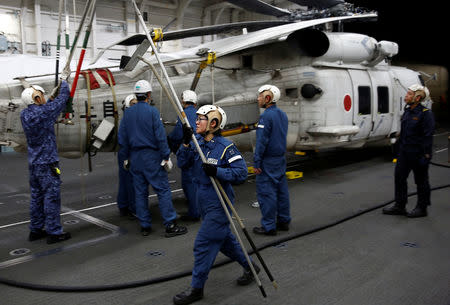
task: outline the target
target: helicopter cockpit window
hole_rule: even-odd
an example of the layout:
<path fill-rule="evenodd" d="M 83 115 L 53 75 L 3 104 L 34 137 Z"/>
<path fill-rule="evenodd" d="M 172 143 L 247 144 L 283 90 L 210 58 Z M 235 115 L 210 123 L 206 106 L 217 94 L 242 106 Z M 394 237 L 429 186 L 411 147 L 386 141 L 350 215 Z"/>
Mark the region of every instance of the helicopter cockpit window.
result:
<path fill-rule="evenodd" d="M 242 64 L 243 68 L 247 68 L 251 69 L 253 66 L 253 56 L 251 55 L 243 55 L 242 58 Z"/>
<path fill-rule="evenodd" d="M 389 113 L 389 94 L 388 87 L 383 86 L 381 87 L 377 87 L 378 99 L 378 112 L 381 113 Z"/>
<path fill-rule="evenodd" d="M 371 91 L 369 86 L 359 86 L 358 89 L 358 94 L 359 114 L 364 115 L 370 114 L 371 112 Z"/>
<path fill-rule="evenodd" d="M 292 98 L 296 98 L 300 97 L 298 95 L 298 88 L 286 88 L 285 93 L 286 91 L 286 97 Z"/>

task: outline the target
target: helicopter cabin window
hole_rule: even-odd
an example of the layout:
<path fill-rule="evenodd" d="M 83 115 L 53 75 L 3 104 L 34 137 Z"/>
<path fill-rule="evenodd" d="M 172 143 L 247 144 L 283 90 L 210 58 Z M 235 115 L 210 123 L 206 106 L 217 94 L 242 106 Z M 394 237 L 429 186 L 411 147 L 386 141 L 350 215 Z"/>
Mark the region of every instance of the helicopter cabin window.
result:
<path fill-rule="evenodd" d="M 242 58 L 242 64 L 243 68 L 247 68 L 251 69 L 253 66 L 253 56 L 251 55 L 243 55 Z"/>
<path fill-rule="evenodd" d="M 381 113 L 389 113 L 389 94 L 388 87 L 383 86 L 381 87 L 377 87 L 378 99 L 378 112 Z"/>
<path fill-rule="evenodd" d="M 364 115 L 370 114 L 371 112 L 371 94 L 370 87 L 368 86 L 359 86 L 358 88 L 358 92 L 359 114 Z"/>
<path fill-rule="evenodd" d="M 285 89 L 286 97 L 292 98 L 296 98 L 300 97 L 298 95 L 298 88 L 287 88 Z"/>

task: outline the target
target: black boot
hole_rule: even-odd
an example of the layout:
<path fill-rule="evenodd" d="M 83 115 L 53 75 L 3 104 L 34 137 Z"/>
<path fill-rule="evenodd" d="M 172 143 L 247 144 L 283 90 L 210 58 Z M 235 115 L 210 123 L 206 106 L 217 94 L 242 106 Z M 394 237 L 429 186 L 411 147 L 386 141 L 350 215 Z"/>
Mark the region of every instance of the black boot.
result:
<path fill-rule="evenodd" d="M 30 231 L 28 239 L 30 241 L 34 241 L 43 238 L 47 236 L 47 232 L 45 230 L 41 229 L 40 229 L 36 231 Z"/>
<path fill-rule="evenodd" d="M 289 223 L 287 223 L 277 222 L 276 226 L 277 230 L 285 231 L 289 231 Z"/>
<path fill-rule="evenodd" d="M 129 216 L 130 212 L 129 212 L 128 208 L 120 208 L 119 211 L 121 217 L 125 217 Z"/>
<path fill-rule="evenodd" d="M 141 227 L 141 232 L 142 236 L 147 236 L 151 233 L 152 229 L 151 227 Z"/>
<path fill-rule="evenodd" d="M 273 236 L 277 234 L 276 230 L 274 229 L 267 231 L 263 228 L 265 227 L 254 227 L 253 230 L 254 233 L 260 235 L 264 235 Z"/>
<path fill-rule="evenodd" d="M 165 233 L 165 237 L 173 237 L 179 235 L 186 234 L 187 232 L 187 228 L 183 226 L 179 226 L 174 222 L 172 223 L 166 227 Z"/>
<path fill-rule="evenodd" d="M 404 205 L 403 205 L 396 203 L 393 206 L 389 207 L 383 208 L 382 213 L 388 215 L 406 215 L 407 213 Z"/>
<path fill-rule="evenodd" d="M 408 212 L 406 216 L 409 218 L 413 218 L 426 217 L 427 215 L 427 207 L 425 206 L 417 205 L 412 211 Z"/>
<path fill-rule="evenodd" d="M 49 234 L 47 237 L 47 244 L 51 244 L 64 241 L 69 239 L 71 238 L 71 234 L 68 232 L 63 232 L 63 233 L 56 235 Z"/>
<path fill-rule="evenodd" d="M 254 281 L 254 276 L 249 266 L 248 269 L 244 269 L 243 275 L 238 278 L 237 280 L 237 284 L 241 286 L 244 286 L 249 284 Z M 260 270 L 260 269 L 253 261 L 252 263 L 254 268 L 257 274 L 259 274 Z"/>
<path fill-rule="evenodd" d="M 185 291 L 174 296 L 173 301 L 175 305 L 185 305 L 190 304 L 203 298 L 203 288 L 195 288 L 191 287 Z"/>

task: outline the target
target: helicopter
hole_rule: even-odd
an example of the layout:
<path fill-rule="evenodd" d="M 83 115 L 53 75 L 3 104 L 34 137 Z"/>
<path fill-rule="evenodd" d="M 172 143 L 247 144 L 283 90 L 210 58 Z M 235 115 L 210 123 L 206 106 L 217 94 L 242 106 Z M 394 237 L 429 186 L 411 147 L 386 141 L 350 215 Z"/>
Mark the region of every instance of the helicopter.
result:
<path fill-rule="evenodd" d="M 377 14 L 373 12 L 350 13 L 341 6 L 342 1 L 329 1 L 340 7 L 337 14 L 322 8 L 320 17 L 315 13 L 302 14 L 285 11 L 286 20 L 261 23 L 248 23 L 220 25 L 170 32 L 164 35 L 166 40 L 218 33 L 232 29 L 241 29 L 241 34 L 207 42 L 191 48 L 161 55 L 177 94 L 189 88 L 197 92 L 200 105 L 212 103 L 225 109 L 228 119 L 223 134 L 235 142 L 241 151 L 252 151 L 255 144 L 255 130 L 260 113 L 257 103 L 257 88 L 268 83 L 281 89 L 281 99 L 276 105 L 287 113 L 289 121 L 287 144 L 288 151 L 306 150 L 310 151 L 336 147 L 357 148 L 369 145 L 382 145 L 393 143 L 400 128 L 400 118 L 403 112 L 403 99 L 409 85 L 424 82 L 420 73 L 401 67 L 392 66 L 389 60 L 399 52 L 396 42 L 378 41 L 366 35 L 342 32 L 343 23 L 377 19 Z M 152 104 L 157 107 L 168 130 L 175 124 L 177 117 L 145 61 L 136 59 L 140 54 L 150 62 L 156 63 L 143 36 L 138 34 L 115 43 L 113 45 L 139 45 L 134 56 L 122 58 L 120 69 L 91 69 L 83 72 L 84 80 L 78 83 L 74 104 L 73 125 L 56 122 L 57 143 L 60 156 L 70 158 L 80 158 L 87 152 L 90 156 L 99 151 L 114 151 L 118 150 L 117 137 L 118 123 L 123 113 L 119 103 L 130 93 L 135 82 L 140 79 L 153 80 Z M 25 77 L 0 87 L 0 96 L 9 98 L 0 100 L 0 144 L 12 147 L 17 151 L 26 152 L 26 141 L 20 121 L 20 112 L 23 108 L 20 98 L 23 87 L 29 82 Z M 53 76 L 45 76 L 39 79 L 39 84 L 49 93 L 53 85 Z M 250 5 L 264 1 L 229 1 Z M 153 30 L 153 36 L 158 36 L 158 30 Z"/>

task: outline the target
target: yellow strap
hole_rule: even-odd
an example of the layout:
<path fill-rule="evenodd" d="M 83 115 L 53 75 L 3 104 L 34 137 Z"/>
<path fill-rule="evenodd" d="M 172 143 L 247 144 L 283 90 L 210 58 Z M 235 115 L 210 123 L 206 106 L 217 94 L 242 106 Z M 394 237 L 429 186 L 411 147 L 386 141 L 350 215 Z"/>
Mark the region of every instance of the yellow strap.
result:
<path fill-rule="evenodd" d="M 161 28 L 153 28 L 153 31 L 154 37 L 151 39 L 155 42 L 161 41 L 163 38 L 163 32 Z"/>
<path fill-rule="evenodd" d="M 233 145 L 233 143 L 229 145 L 224 149 L 224 150 L 220 158 L 221 159 L 222 159 L 227 149 Z"/>

